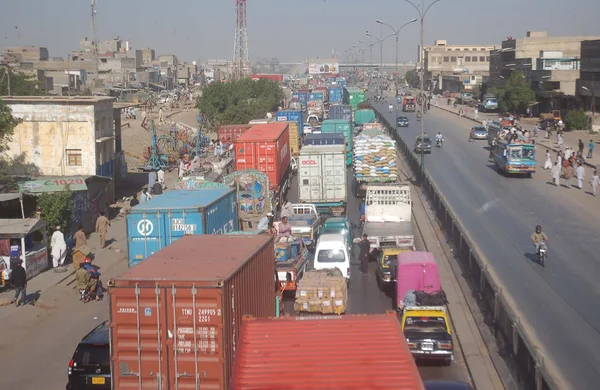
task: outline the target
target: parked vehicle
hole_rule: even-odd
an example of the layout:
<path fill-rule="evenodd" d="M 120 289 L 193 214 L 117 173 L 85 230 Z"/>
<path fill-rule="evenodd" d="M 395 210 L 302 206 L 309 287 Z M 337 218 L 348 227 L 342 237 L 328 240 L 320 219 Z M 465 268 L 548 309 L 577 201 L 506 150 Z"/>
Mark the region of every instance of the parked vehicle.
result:
<path fill-rule="evenodd" d="M 156 384 L 159 377 L 162 389 L 200 388 L 200 383 L 219 389 L 228 389 L 243 316 L 272 317 L 276 315 L 276 290 L 274 284 L 274 246 L 272 237 L 265 235 L 208 235 L 204 236 L 186 236 L 117 277 L 108 291 L 109 298 L 111 367 L 114 389 L 138 388 L 138 383 Z"/>
<path fill-rule="evenodd" d="M 309 91 L 304 89 L 292 92 L 292 97 L 293 99 L 297 99 L 304 107 L 306 107 L 308 100 L 308 95 Z"/>
<path fill-rule="evenodd" d="M 347 246 L 346 238 L 347 237 L 341 234 L 330 233 L 320 234 L 316 247 L 314 259 L 314 270 L 331 269 L 338 268 L 348 282 L 350 279 L 350 253 Z"/>
<path fill-rule="evenodd" d="M 288 222 L 291 226 L 293 235 L 298 236 L 305 240 L 307 242 L 316 241 L 320 232 L 320 225 L 321 227 L 319 216 L 316 214 L 295 214 L 288 217 Z"/>
<path fill-rule="evenodd" d="M 66 390 L 89 390 L 94 389 L 103 390 L 107 390 L 111 389 L 111 356 L 109 340 L 109 330 L 108 321 L 104 321 L 93 329 L 79 342 L 75 351 L 68 365 L 68 382 L 66 386 Z"/>
<path fill-rule="evenodd" d="M 498 102 L 497 98 L 493 95 L 486 95 L 483 100 L 484 101 L 479 104 L 479 110 L 482 112 L 494 112 L 498 111 Z"/>
<path fill-rule="evenodd" d="M 238 125 L 231 125 L 221 126 L 218 130 L 217 134 L 220 141 L 224 143 L 230 141 L 235 142 L 239 136 L 249 129 L 253 125 L 245 124 L 240 124 Z"/>
<path fill-rule="evenodd" d="M 340 133 L 345 135 L 346 141 L 346 165 L 351 165 L 353 160 L 352 150 L 353 146 L 353 137 L 352 133 L 353 127 L 351 124 L 351 121 L 343 120 L 334 120 L 331 119 L 323 121 L 321 129 L 321 133 L 327 134 L 332 133 Z"/>
<path fill-rule="evenodd" d="M 539 119 L 543 121 L 547 119 L 553 119 L 557 122 L 561 120 L 561 115 L 560 110 L 553 110 L 552 112 L 546 113 L 542 113 L 538 116 L 541 118 Z"/>
<path fill-rule="evenodd" d="M 401 320 L 403 331 L 412 354 L 415 359 L 424 360 L 440 360 L 446 365 L 451 365 L 453 358 L 453 340 L 447 310 L 444 306 L 408 306 L 403 309 Z"/>
<path fill-rule="evenodd" d="M 400 253 L 413 250 L 411 247 L 406 246 L 404 247 L 383 247 L 378 251 L 377 262 L 377 273 L 376 273 L 378 285 L 381 291 L 388 290 L 393 286 L 395 286 L 396 279 L 397 257 Z"/>
<path fill-rule="evenodd" d="M 304 146 L 311 145 L 315 145 L 319 146 L 326 145 L 342 145 L 346 146 L 346 139 L 344 134 L 338 133 L 323 133 L 319 134 L 310 134 L 305 137 L 304 142 Z M 344 150 L 344 156 L 345 154 L 345 148 Z M 344 159 L 345 162 L 345 156 Z"/>
<path fill-rule="evenodd" d="M 214 189 L 188 190 L 174 190 L 153 198 L 132 208 L 126 219 L 128 243 L 128 262 L 131 267 L 183 237 L 187 235 L 220 234 L 234 231 L 239 229 L 236 194 L 234 189 L 226 188 L 216 188 Z"/>
<path fill-rule="evenodd" d="M 413 149 L 415 153 L 431 153 L 432 142 L 430 137 L 428 136 L 420 137 L 422 136 L 416 136 L 414 140 Z"/>
<path fill-rule="evenodd" d="M 303 111 L 299 110 L 282 110 L 276 112 L 275 116 L 277 122 L 295 122 L 297 125 L 297 132 L 299 132 L 298 137 L 300 137 L 304 134 L 302 132 L 304 121 L 304 115 Z"/>
<path fill-rule="evenodd" d="M 313 316 L 300 318 L 288 317 L 275 319 L 257 318 L 244 318 L 241 327 L 241 333 L 236 355 L 230 389 L 284 389 L 292 387 L 308 390 L 320 390 L 334 387 L 338 389 L 369 389 L 394 390 L 399 389 L 424 390 L 420 374 L 403 337 L 398 319 L 392 314 L 377 315 Z M 364 364 L 368 360 L 368 370 Z M 267 358 L 276 355 L 277 359 Z M 290 386 L 292 382 L 300 385 Z"/>
<path fill-rule="evenodd" d="M 308 94 L 308 101 L 318 101 L 316 100 L 323 102 L 325 101 L 324 96 L 325 96 L 323 91 L 314 91 L 314 90 Z"/>

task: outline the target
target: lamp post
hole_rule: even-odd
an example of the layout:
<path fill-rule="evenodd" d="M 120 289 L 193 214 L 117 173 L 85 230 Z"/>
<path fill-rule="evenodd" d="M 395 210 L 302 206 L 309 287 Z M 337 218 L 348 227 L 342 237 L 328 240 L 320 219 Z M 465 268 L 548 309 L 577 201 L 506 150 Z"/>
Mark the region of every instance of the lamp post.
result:
<path fill-rule="evenodd" d="M 417 18 L 414 18 L 397 29 L 386 23 L 381 20 L 376 20 L 376 22 L 383 26 L 383 25 L 387 26 L 392 29 L 393 32 L 396 37 L 395 43 L 396 47 L 395 46 L 396 51 L 395 64 L 395 70 L 396 74 L 395 78 L 396 96 L 398 95 L 398 50 L 399 36 L 399 32 L 406 26 L 417 21 Z"/>
<path fill-rule="evenodd" d="M 371 34 L 367 31 L 366 30 L 366 35 L 375 39 L 376 39 L 377 42 L 380 43 L 380 71 L 382 71 L 382 56 L 383 48 L 382 43 L 384 39 L 381 39 Z"/>
<path fill-rule="evenodd" d="M 425 104 L 424 89 L 424 47 L 423 49 L 424 21 L 425 17 L 428 11 L 432 6 L 441 0 L 436 0 L 431 3 L 426 9 L 425 6 L 425 0 L 421 0 L 421 6 L 420 8 L 411 1 L 409 0 L 404 0 L 413 6 L 417 11 L 419 15 L 420 19 L 420 52 L 419 54 L 421 63 L 420 78 L 420 95 L 421 103 L 420 107 L 421 113 L 421 137 L 422 143 L 424 138 L 424 108 Z M 423 172 L 424 166 L 424 151 L 421 147 L 421 169 Z"/>

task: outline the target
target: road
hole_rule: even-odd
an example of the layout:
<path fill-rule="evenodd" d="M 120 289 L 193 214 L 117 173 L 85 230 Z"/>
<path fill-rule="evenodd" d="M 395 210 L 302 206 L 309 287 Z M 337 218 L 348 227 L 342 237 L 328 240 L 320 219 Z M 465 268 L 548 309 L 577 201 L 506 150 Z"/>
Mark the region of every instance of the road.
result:
<path fill-rule="evenodd" d="M 594 389 L 600 381 L 600 312 L 597 308 L 600 297 L 597 277 L 600 273 L 600 264 L 598 255 L 600 223 L 597 208 L 583 207 L 589 201 L 574 189 L 556 188 L 547 184 L 549 176 L 539 168 L 542 151 L 538 150 L 538 171 L 533 178 L 508 178 L 498 173 L 488 159 L 487 142 L 481 141 L 471 144 L 467 142 L 468 129 L 476 123 L 434 108 L 424 117 L 425 129 L 432 137 L 440 130 L 444 136 L 443 148 L 434 148 L 432 155 L 425 155 L 425 168 L 486 257 L 508 293 L 515 299 L 517 311 L 524 325 L 535 331 L 539 346 L 543 346 L 544 357 L 552 372 L 558 372 L 565 381 L 560 388 Z M 545 269 L 536 264 L 530 237 L 536 224 L 541 225 L 550 238 L 549 254 Z M 420 128 L 414 114 L 408 114 L 411 126 L 399 130 L 399 134 L 411 145 Z M 377 107 L 390 123 L 395 123 L 395 114 L 390 114 L 386 106 L 382 104 Z"/>
<path fill-rule="evenodd" d="M 364 277 L 359 270 L 358 254 L 355 250 L 353 262 L 351 266 L 351 277 L 348 294 L 348 314 L 380 314 L 394 309 L 391 296 L 379 290 L 375 276 L 376 264 L 372 262 L 369 266 L 369 273 Z M 448 367 L 429 364 L 419 364 L 419 370 L 424 380 L 447 380 L 468 381 L 468 376 L 460 346 L 455 338 L 457 345 L 455 352 L 455 361 Z M 358 226 L 360 221 L 359 208 L 360 200 L 354 196 L 349 181 L 348 186 L 348 217 L 352 223 Z M 296 202 L 298 198 L 298 192 L 297 177 L 294 177 L 288 192 L 288 199 L 292 202 Z M 417 250 L 426 250 L 421 236 L 415 236 Z M 292 301 L 288 300 L 285 305 L 287 313 L 293 311 Z M 360 237 L 362 231 L 354 230 L 353 237 Z M 352 170 L 348 168 L 348 175 L 352 175 Z"/>

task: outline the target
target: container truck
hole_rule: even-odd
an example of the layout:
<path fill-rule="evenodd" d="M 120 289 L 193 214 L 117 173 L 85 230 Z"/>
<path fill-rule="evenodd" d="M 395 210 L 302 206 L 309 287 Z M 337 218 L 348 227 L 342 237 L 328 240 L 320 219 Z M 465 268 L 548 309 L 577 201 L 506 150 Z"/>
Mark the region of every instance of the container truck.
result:
<path fill-rule="evenodd" d="M 305 145 L 300 151 L 298 168 L 299 202 L 315 204 L 319 213 L 326 213 L 335 216 L 344 216 L 347 202 L 346 161 L 346 150 L 345 145 Z"/>
<path fill-rule="evenodd" d="M 305 137 L 304 141 L 304 145 L 346 145 L 346 139 L 344 135 L 340 133 L 322 133 L 320 134 L 310 134 Z"/>
<path fill-rule="evenodd" d="M 312 92 L 318 94 L 322 94 L 322 101 L 325 102 L 329 102 L 329 99 L 328 88 L 323 86 L 321 86 L 313 88 Z"/>
<path fill-rule="evenodd" d="M 354 87 L 344 87 L 344 103 L 351 105 L 353 110 L 357 110 L 358 104 L 366 100 L 364 91 L 362 89 Z"/>
<path fill-rule="evenodd" d="M 379 249 L 384 247 L 409 248 L 414 251 L 414 238 L 412 224 L 412 207 L 410 186 L 406 185 L 369 185 L 366 190 L 365 205 L 365 218 L 363 234 L 366 234 L 373 250 Z"/>
<path fill-rule="evenodd" d="M 344 94 L 343 93 L 343 88 L 339 86 L 333 86 L 328 88 L 328 98 L 330 103 L 342 103 Z M 331 118 L 334 119 L 339 119 L 337 118 Z"/>
<path fill-rule="evenodd" d="M 354 114 L 354 123 L 357 125 L 362 125 L 368 123 L 373 123 L 375 120 L 375 114 L 374 110 L 370 109 L 363 109 L 359 110 L 356 110 Z"/>
<path fill-rule="evenodd" d="M 323 91 L 314 91 L 314 89 L 312 93 L 311 91 L 308 95 L 308 101 L 320 101 L 324 102 L 325 100 L 324 96 L 325 96 Z"/>
<path fill-rule="evenodd" d="M 267 235 L 246 236 L 212 235 L 185 237 L 117 277 L 108 290 L 112 389 L 125 389 L 160 388 L 164 390 L 189 389 L 228 389 L 243 316 L 272 317 L 276 315 L 276 304 L 273 238 Z"/>
<path fill-rule="evenodd" d="M 411 96 L 404 96 L 403 99 L 402 104 L 402 108 L 403 112 L 414 112 L 416 108 L 415 102 L 415 98 Z"/>
<path fill-rule="evenodd" d="M 394 311 L 383 314 L 371 315 L 319 316 L 302 317 L 258 318 L 244 317 L 229 390 L 244 389 L 285 389 L 296 388 L 305 390 L 340 389 L 368 389 L 395 390 L 400 389 L 425 390 L 421 377 L 407 344 L 400 324 Z"/>
<path fill-rule="evenodd" d="M 394 141 L 385 132 L 383 125 L 380 123 L 368 123 L 363 125 L 363 128 L 360 134 L 354 138 L 354 175 L 355 180 L 353 186 L 357 198 L 364 198 L 366 194 L 366 189 L 369 184 L 398 184 L 397 154 Z"/>
<path fill-rule="evenodd" d="M 292 92 L 292 97 L 293 99 L 297 99 L 305 108 L 308 100 L 308 95 L 309 91 L 304 89 L 303 89 L 296 91 Z"/>
<path fill-rule="evenodd" d="M 322 120 L 324 115 L 324 105 L 322 101 L 320 100 L 312 100 L 314 101 L 309 101 L 307 104 L 307 110 L 308 116 L 314 115 L 318 117 L 318 118 Z"/>
<path fill-rule="evenodd" d="M 352 109 L 351 105 L 340 104 L 330 105 L 328 119 L 336 119 L 353 120 Z"/>
<path fill-rule="evenodd" d="M 258 225 L 260 221 L 276 208 L 276 204 L 273 191 L 269 189 L 269 179 L 267 174 L 253 169 L 236 171 L 227 175 L 223 176 L 223 183 L 236 191 L 236 195 L 240 230 L 247 232 L 258 232 Z"/>
<path fill-rule="evenodd" d="M 226 142 L 230 140 L 234 142 L 239 136 L 249 129 L 253 125 L 247 124 L 240 124 L 238 125 L 230 125 L 222 126 L 217 130 L 218 137 L 222 142 Z"/>
<path fill-rule="evenodd" d="M 128 263 L 130 268 L 143 261 L 148 257 L 187 235 L 221 234 L 234 231 L 239 229 L 236 195 L 234 190 L 230 188 L 215 188 L 196 190 L 176 190 L 167 192 L 150 200 L 133 207 L 126 218 L 126 227 L 128 242 Z"/>
<path fill-rule="evenodd" d="M 255 125 L 239 137 L 235 144 L 236 169 L 239 171 L 254 169 L 266 173 L 269 179 L 269 188 L 274 191 L 274 197 L 277 208 L 282 203 L 284 195 L 289 185 L 290 165 L 291 158 L 290 154 L 289 133 L 289 124 L 275 122 L 274 123 Z"/>
<path fill-rule="evenodd" d="M 291 110 L 286 110 L 276 111 L 276 118 L 275 118 L 277 122 L 295 122 L 298 127 L 297 131 L 300 138 L 303 134 L 302 130 L 304 122 L 304 115 L 302 110 Z"/>
<path fill-rule="evenodd" d="M 340 133 L 345 135 L 346 141 L 346 164 L 351 166 L 353 159 L 352 151 L 353 143 L 353 137 L 351 121 L 347 120 L 334 120 L 330 119 L 322 122 L 321 131 L 322 134 L 333 133 Z"/>

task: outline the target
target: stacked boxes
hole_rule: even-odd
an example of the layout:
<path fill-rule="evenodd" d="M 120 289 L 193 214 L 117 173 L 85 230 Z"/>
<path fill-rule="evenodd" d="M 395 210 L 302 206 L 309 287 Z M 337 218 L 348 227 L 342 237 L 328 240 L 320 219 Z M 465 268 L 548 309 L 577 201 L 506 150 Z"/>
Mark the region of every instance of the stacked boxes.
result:
<path fill-rule="evenodd" d="M 347 299 L 347 282 L 338 269 L 305 272 L 296 291 L 296 296 L 294 308 L 298 312 L 306 312 L 326 314 L 341 314 L 346 311 Z"/>

